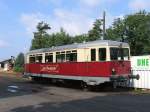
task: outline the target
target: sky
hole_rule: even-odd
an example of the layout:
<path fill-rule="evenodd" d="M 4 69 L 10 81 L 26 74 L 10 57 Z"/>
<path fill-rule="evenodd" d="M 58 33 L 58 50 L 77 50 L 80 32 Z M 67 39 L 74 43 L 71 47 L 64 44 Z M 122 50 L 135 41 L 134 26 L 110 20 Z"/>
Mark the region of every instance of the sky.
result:
<path fill-rule="evenodd" d="M 1 13 L 0 20 L 0 60 L 8 59 L 12 56 L 16 56 L 21 52 L 25 53 L 28 52 L 31 45 L 31 41 L 33 37 L 33 32 L 35 32 L 37 23 L 41 21 L 44 21 L 49 24 L 52 28 L 49 32 L 49 33 L 58 32 L 62 26 L 65 30 L 65 31 L 71 35 L 76 35 L 89 32 L 87 31 L 92 28 L 92 25 L 95 20 L 95 19 L 102 18 L 102 15 L 103 11 L 106 11 L 106 27 L 112 26 L 111 25 L 113 21 L 113 20 L 119 17 L 122 18 L 123 16 L 137 12 L 137 11 L 145 9 L 146 11 L 150 11 L 150 0 L 0 0 L 0 15 Z"/>

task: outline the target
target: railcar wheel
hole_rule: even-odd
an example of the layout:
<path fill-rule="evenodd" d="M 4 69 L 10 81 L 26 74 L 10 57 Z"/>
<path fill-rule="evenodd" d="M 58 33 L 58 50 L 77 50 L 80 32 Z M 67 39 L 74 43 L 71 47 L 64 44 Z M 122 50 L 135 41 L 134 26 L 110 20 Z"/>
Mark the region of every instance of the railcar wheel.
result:
<path fill-rule="evenodd" d="M 83 91 L 90 91 L 91 90 L 91 86 L 89 84 L 88 86 L 86 82 L 81 82 L 81 87 Z"/>
<path fill-rule="evenodd" d="M 39 80 L 39 78 L 37 77 L 31 77 L 31 80 L 35 82 L 38 82 Z"/>

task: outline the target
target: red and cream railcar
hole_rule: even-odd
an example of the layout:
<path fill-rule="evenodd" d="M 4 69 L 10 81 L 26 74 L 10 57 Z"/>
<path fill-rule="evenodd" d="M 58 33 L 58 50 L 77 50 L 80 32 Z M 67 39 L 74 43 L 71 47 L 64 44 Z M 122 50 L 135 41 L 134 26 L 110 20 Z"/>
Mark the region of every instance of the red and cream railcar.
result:
<path fill-rule="evenodd" d="M 26 54 L 25 67 L 25 75 L 30 76 L 33 78 L 38 77 L 42 77 L 56 79 L 78 80 L 84 82 L 88 85 L 98 85 L 102 83 L 112 81 L 112 80 L 127 79 L 130 75 L 131 70 L 130 63 L 129 58 L 130 60 L 130 56 L 129 51 L 130 53 L 129 45 L 126 43 L 114 41 L 106 40 L 96 40 L 98 41 L 87 42 L 76 44 L 67 45 L 55 47 L 40 49 L 31 51 Z"/>

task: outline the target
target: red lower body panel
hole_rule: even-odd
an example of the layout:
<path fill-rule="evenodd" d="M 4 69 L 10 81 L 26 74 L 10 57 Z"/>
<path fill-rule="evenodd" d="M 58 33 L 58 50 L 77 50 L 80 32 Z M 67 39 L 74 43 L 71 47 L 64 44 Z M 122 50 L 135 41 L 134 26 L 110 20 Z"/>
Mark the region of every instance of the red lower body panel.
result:
<path fill-rule="evenodd" d="M 119 75 L 126 75 L 130 73 L 130 63 L 131 62 L 127 61 L 120 62 L 116 61 L 108 62 L 73 62 L 55 63 L 50 63 L 42 64 L 38 63 L 32 64 L 26 64 L 25 67 L 25 72 L 29 73 L 44 74 L 49 74 L 69 76 L 80 76 L 97 77 L 108 77 L 112 75 L 112 69 L 113 67 L 116 71 L 116 74 Z"/>

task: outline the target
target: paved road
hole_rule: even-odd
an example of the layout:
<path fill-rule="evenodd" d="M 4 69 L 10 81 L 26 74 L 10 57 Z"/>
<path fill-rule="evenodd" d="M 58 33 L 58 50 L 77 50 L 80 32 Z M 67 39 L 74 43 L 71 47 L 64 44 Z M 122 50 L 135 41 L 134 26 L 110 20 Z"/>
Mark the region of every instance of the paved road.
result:
<path fill-rule="evenodd" d="M 146 94 L 136 94 L 125 92 L 85 92 L 79 89 L 60 87 L 44 84 L 31 83 L 31 81 L 6 75 L 0 75 L 0 112 L 150 112 L 150 95 Z"/>

